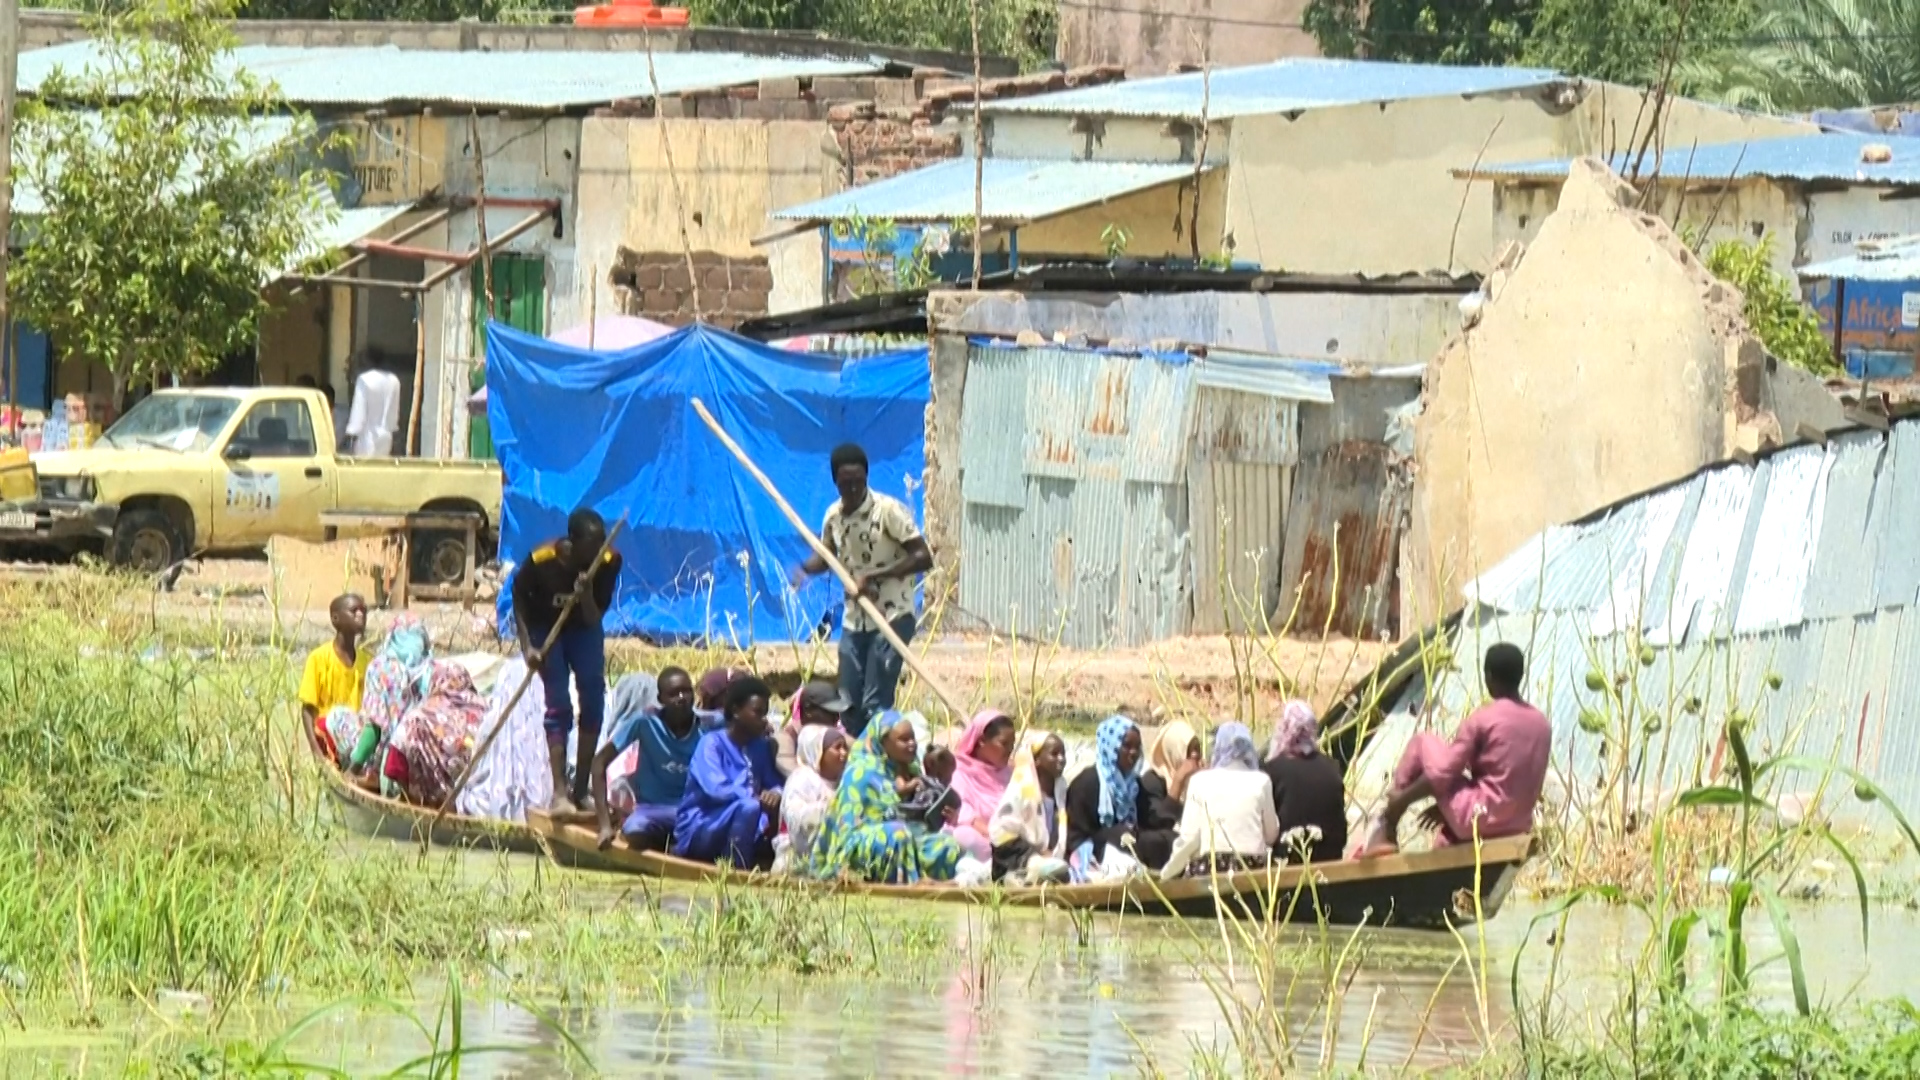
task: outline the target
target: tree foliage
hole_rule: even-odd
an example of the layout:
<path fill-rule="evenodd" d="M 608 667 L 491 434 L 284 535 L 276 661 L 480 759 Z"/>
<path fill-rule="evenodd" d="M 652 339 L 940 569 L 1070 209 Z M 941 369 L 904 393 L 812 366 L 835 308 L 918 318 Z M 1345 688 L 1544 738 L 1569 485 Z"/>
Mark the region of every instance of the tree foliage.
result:
<path fill-rule="evenodd" d="M 1741 290 L 1744 300 L 1743 313 L 1749 325 L 1774 357 L 1822 376 L 1839 371 L 1829 341 L 1822 335 L 1816 314 L 1799 300 L 1793 285 L 1773 268 L 1773 237 L 1769 234 L 1755 244 L 1730 239 L 1713 244 L 1705 261 L 1710 272 Z"/>
<path fill-rule="evenodd" d="M 1756 12 L 1745 41 L 1731 44 L 1691 61 L 1683 70 L 1687 83 L 1702 94 L 1730 104 L 1771 111 L 1790 112 L 1920 101 L 1920 0 L 1756 0 Z"/>
<path fill-rule="evenodd" d="M 1510 63 L 1518 57 L 1532 22 L 1537 0 L 1311 0 L 1303 12 L 1303 22 L 1327 56 L 1470 65 Z"/>
<path fill-rule="evenodd" d="M 271 273 L 297 260 L 333 208 L 321 173 L 295 168 L 301 136 L 312 127 L 302 117 L 283 125 L 267 124 L 260 115 L 275 104 L 271 89 L 227 62 L 233 40 L 219 3 L 206 0 L 144 0 L 137 7 L 95 20 L 101 60 L 80 70 L 56 70 L 20 108 L 15 188 L 37 192 L 45 212 L 24 223 L 25 251 L 13 264 L 8 281 L 18 315 L 53 337 L 64 349 L 108 368 L 118 403 L 131 382 L 205 371 L 255 342 L 263 302 L 260 289 Z"/>
<path fill-rule="evenodd" d="M 1678 63 L 1736 45 L 1752 28 L 1755 0 L 1609 0 L 1603 4 L 1585 0 L 1537 0 L 1537 10 L 1521 56 L 1524 63 L 1629 85 L 1650 85 L 1659 80 L 1669 48 L 1678 40 Z"/>

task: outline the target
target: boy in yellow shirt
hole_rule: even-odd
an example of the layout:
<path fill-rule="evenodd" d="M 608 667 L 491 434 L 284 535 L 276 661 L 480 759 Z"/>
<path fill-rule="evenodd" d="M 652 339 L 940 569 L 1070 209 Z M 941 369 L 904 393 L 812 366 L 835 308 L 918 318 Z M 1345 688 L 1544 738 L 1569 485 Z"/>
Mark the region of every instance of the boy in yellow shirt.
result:
<path fill-rule="evenodd" d="M 334 599 L 329 608 L 330 621 L 335 632 L 333 640 L 314 649 L 307 658 L 299 691 L 304 719 L 313 731 L 321 749 L 338 763 L 340 755 L 326 721 L 329 714 L 338 707 L 357 714 L 360 709 L 366 673 L 371 655 L 358 645 L 365 628 L 367 611 L 364 599 L 349 592 Z"/>

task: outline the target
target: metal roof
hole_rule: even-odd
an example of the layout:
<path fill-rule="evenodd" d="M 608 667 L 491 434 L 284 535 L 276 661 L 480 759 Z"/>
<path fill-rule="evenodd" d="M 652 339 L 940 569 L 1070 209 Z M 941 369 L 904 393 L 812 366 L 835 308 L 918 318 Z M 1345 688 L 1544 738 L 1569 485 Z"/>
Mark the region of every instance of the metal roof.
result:
<path fill-rule="evenodd" d="M 314 107 L 372 108 L 415 104 L 497 109 L 554 110 L 657 95 L 647 60 L 630 52 L 594 51 L 457 52 L 377 46 L 331 48 L 257 45 L 236 48 L 226 62 L 277 85 L 281 97 L 291 104 Z M 729 53 L 662 52 L 652 59 L 659 96 L 756 83 L 764 79 L 871 74 L 882 70 L 884 63 L 872 57 L 841 59 L 782 58 Z M 98 43 L 83 41 L 23 53 L 19 58 L 18 91 L 33 94 L 57 64 L 74 73 L 97 61 Z"/>
<path fill-rule="evenodd" d="M 1641 176 L 1655 173 L 1667 179 L 1694 178 L 1700 180 L 1764 178 L 1806 182 L 1825 181 L 1881 186 L 1920 184 L 1920 140 L 1893 135 L 1871 136 L 1852 133 L 1827 133 L 1673 148 L 1658 156 L 1650 155 L 1640 166 Z M 1557 159 L 1481 166 L 1472 175 L 1503 180 L 1554 180 L 1566 178 L 1572 160 Z M 1893 158 L 1884 164 L 1866 164 L 1861 161 L 1862 148 L 1875 144 L 1891 148 Z M 1617 173 L 1632 165 L 1632 156 L 1620 154 L 1609 163 Z"/>
<path fill-rule="evenodd" d="M 1073 114 L 1175 118 L 1200 116 L 1204 104 L 1207 117 L 1220 119 L 1419 98 L 1474 95 L 1538 87 L 1564 78 L 1559 72 L 1543 69 L 1452 66 L 1327 59 L 1291 58 L 1265 64 L 1194 73 L 1120 82 L 983 105 L 983 111 L 999 114 Z"/>
<path fill-rule="evenodd" d="M 276 277 L 295 272 L 308 263 L 367 237 L 414 209 L 413 204 L 363 207 L 340 210 L 331 222 L 317 229 L 300 251 Z"/>
<path fill-rule="evenodd" d="M 1165 184 L 1194 177 L 1193 165 L 1071 161 L 1042 161 L 988 158 L 984 163 L 982 182 L 983 222 L 1020 225 Z M 773 213 L 777 220 L 827 222 L 857 215 L 888 219 L 898 223 L 938 223 L 974 216 L 974 158 L 964 156 Z"/>
<path fill-rule="evenodd" d="M 1757 745 L 1839 759 L 1858 766 L 1905 805 L 1920 795 L 1920 741 L 1903 721 L 1920 709 L 1920 558 L 1909 539 L 1920 526 L 1920 419 L 1896 422 L 1889 434 L 1863 429 L 1768 454 L 1753 465 L 1719 464 L 1580 521 L 1546 530 L 1468 587 L 1468 609 L 1449 633 L 1462 672 L 1422 688 L 1418 675 L 1403 701 L 1425 701 L 1450 721 L 1476 706 L 1482 695 L 1468 660 L 1496 641 L 1513 641 L 1529 654 L 1529 696 L 1553 721 L 1556 761 L 1574 776 L 1587 776 L 1607 745 L 1578 726 L 1582 711 L 1627 712 L 1667 774 L 1655 783 L 1687 784 L 1702 755 L 1711 753 L 1721 724 L 1734 709 L 1755 717 Z M 1615 698 L 1588 688 L 1589 672 L 1629 687 Z M 1656 717 L 1665 727 L 1657 736 L 1644 725 Z"/>
<path fill-rule="evenodd" d="M 1920 245 L 1900 250 L 1866 252 L 1810 264 L 1798 268 L 1796 272 L 1802 279 L 1839 279 L 1859 281 L 1883 281 L 1887 282 L 1920 281 Z"/>

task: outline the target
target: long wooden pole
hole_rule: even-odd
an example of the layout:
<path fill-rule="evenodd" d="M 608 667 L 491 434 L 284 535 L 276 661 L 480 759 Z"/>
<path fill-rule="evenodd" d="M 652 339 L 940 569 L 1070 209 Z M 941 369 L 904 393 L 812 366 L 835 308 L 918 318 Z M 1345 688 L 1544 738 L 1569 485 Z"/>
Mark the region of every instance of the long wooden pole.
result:
<path fill-rule="evenodd" d="M 477 765 L 484 757 L 529 688 L 538 671 L 530 667 L 516 690 L 496 719 L 494 727 L 481 742 L 457 778 L 451 790 L 437 811 L 422 839 L 423 844 L 463 791 Z M 559 616 L 540 648 L 539 655 L 542 661 L 551 650 L 572 612 L 594 579 L 590 573 L 580 581 L 564 603 Z M 610 549 L 626 523 L 627 515 L 624 511 L 610 531 L 591 565 L 597 574 L 601 554 Z"/>
<path fill-rule="evenodd" d="M 699 399 L 695 397 L 691 404 L 706 425 L 737 459 L 745 470 L 758 481 L 787 519 L 807 542 L 814 552 L 839 578 L 847 592 L 911 669 L 929 686 L 960 722 L 968 715 L 960 699 L 926 668 L 894 631 L 870 598 L 856 593 L 857 583 L 851 574 L 799 516 L 773 483 L 754 463 L 746 452 L 729 436 Z"/>
<path fill-rule="evenodd" d="M 13 329 L 9 292 L 6 280 L 10 267 L 10 249 L 12 214 L 12 141 L 15 130 L 17 64 L 19 47 L 18 0 L 0 0 L 0 327 L 6 328 L 9 364 L 7 375 L 7 398 L 13 407 L 11 420 L 16 445 L 24 445 L 18 413 L 21 402 L 19 388 L 18 334 Z"/>

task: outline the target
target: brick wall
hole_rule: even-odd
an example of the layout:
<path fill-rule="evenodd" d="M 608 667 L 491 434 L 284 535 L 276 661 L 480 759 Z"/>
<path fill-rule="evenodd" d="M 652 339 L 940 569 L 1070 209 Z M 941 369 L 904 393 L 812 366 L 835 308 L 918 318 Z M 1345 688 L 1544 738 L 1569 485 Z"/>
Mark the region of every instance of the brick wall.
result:
<path fill-rule="evenodd" d="M 758 85 L 708 91 L 660 99 L 656 114 L 670 118 L 824 121 L 829 125 L 841 153 L 844 186 L 853 187 L 894 176 L 960 155 L 963 127 L 970 123 L 973 81 L 933 69 L 917 69 L 909 76 L 788 78 L 761 81 Z M 1116 81 L 1125 76 L 1120 66 L 1108 65 L 982 81 L 981 96 L 985 101 L 1003 100 Z M 655 103 L 645 99 L 619 102 L 598 111 L 600 115 L 647 117 L 656 115 Z"/>
<path fill-rule="evenodd" d="M 773 278 L 766 257 L 731 258 L 714 252 L 693 252 L 691 272 L 685 255 L 680 253 L 638 252 L 622 247 L 610 278 L 623 313 L 675 326 L 691 325 L 697 315 L 709 324 L 732 329 L 748 319 L 766 315 Z"/>

